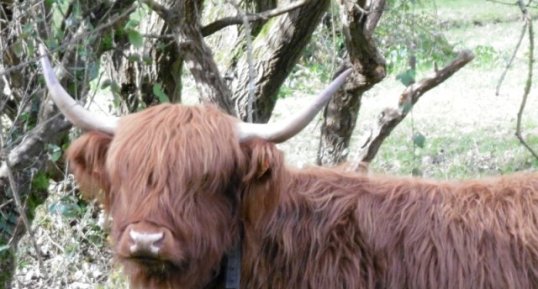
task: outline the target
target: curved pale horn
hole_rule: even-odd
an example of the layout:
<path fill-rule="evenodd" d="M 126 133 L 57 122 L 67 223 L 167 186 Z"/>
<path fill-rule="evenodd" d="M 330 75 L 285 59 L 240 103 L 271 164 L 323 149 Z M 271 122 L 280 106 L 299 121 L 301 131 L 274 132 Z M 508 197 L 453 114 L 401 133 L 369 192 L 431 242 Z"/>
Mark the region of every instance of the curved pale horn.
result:
<path fill-rule="evenodd" d="M 266 124 L 248 123 L 242 122 L 238 123 L 238 128 L 240 141 L 246 141 L 253 138 L 258 138 L 277 143 L 285 141 L 298 133 L 305 127 L 306 127 L 324 105 L 329 101 L 331 97 L 344 83 L 346 79 L 352 71 L 351 69 L 347 69 L 331 82 L 328 87 L 324 90 L 306 107 L 288 119 L 272 124 Z"/>
<path fill-rule="evenodd" d="M 45 46 L 41 44 L 39 46 L 39 51 L 43 73 L 50 95 L 54 102 L 69 121 L 74 125 L 80 128 L 90 130 L 98 130 L 110 134 L 114 134 L 117 124 L 118 117 L 108 117 L 96 116 L 84 108 L 73 99 L 61 85 L 58 80 L 48 58 Z"/>

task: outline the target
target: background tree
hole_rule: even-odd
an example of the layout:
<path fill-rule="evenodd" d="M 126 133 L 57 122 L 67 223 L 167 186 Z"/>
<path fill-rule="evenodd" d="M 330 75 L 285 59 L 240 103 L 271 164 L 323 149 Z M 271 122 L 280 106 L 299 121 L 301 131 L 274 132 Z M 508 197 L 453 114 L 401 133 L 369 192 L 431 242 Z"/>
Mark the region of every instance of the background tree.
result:
<path fill-rule="evenodd" d="M 76 2 L 65 5 L 61 3 L 34 1 L 19 2 L 13 1 L 4 1 L 1 5 L 0 15 L 2 59 L 2 92 L 0 96 L 2 148 L 0 171 L 0 201 L 2 205 L 0 215 L 0 261 L 3 269 L 0 274 L 0 286 L 10 289 L 10 279 L 14 264 L 14 251 L 21 236 L 29 224 L 21 216 L 27 216 L 32 219 L 34 208 L 47 197 L 49 180 L 63 176 L 62 163 L 58 163 L 61 153 L 61 148 L 68 143 L 67 134 L 71 126 L 57 111 L 53 104 L 46 100 L 45 93 L 33 64 L 36 60 L 35 53 L 38 41 L 46 42 L 49 47 L 56 48 L 60 62 L 68 70 L 60 73 L 60 79 L 73 95 L 84 101 L 89 90 L 89 83 L 96 75 L 98 70 L 97 61 L 98 57 L 110 48 L 104 40 L 114 38 L 113 25 L 121 25 L 132 11 L 132 2 L 122 1 L 115 3 L 104 2 L 96 3 Z M 37 256 L 41 256 L 39 250 L 36 246 Z M 53 20 L 60 16 L 60 21 Z"/>

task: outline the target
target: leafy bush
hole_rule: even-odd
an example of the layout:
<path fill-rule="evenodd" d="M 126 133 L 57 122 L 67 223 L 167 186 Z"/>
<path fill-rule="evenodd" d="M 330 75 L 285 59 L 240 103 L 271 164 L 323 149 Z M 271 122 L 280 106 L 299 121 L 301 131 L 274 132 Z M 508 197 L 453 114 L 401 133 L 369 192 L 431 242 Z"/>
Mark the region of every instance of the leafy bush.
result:
<path fill-rule="evenodd" d="M 435 17 L 429 9 L 424 9 L 421 3 L 416 1 L 396 0 L 388 1 L 388 10 L 383 14 L 383 18 L 375 32 L 376 39 L 387 61 L 388 72 L 392 74 L 399 74 L 410 68 L 415 68 L 418 73 L 431 70 L 436 65 L 441 66 L 452 58 L 455 54 L 453 45 L 449 43 L 443 32 L 441 27 Z M 415 62 L 411 65 L 410 66 L 410 62 Z"/>

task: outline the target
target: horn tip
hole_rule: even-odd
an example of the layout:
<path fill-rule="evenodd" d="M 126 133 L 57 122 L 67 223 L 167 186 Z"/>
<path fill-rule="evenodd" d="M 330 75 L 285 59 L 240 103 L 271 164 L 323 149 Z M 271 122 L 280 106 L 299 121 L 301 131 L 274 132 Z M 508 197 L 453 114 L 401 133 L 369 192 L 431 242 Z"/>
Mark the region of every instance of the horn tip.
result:
<path fill-rule="evenodd" d="M 47 54 L 47 50 L 45 45 L 41 43 L 38 46 L 39 57 L 40 56 L 46 56 Z"/>
<path fill-rule="evenodd" d="M 348 68 L 344 70 L 341 74 L 345 76 L 346 77 L 350 75 L 353 71 L 353 70 L 352 68 Z"/>

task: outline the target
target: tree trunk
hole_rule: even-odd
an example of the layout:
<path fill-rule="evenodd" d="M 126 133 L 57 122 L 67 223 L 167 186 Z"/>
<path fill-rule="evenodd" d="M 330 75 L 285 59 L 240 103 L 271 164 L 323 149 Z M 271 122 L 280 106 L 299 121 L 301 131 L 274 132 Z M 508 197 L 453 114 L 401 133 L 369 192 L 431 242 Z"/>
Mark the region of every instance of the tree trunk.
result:
<path fill-rule="evenodd" d="M 205 42 L 202 35 L 200 20 L 200 14 L 203 8 L 203 0 L 196 0 L 174 1 L 174 3 L 166 3 L 162 4 L 155 1 L 146 0 L 145 3 L 163 19 L 168 26 L 179 48 L 179 52 L 185 60 L 185 64 L 188 68 L 193 76 L 202 101 L 217 104 L 226 112 L 235 116 L 235 109 L 231 101 L 231 92 L 225 83 L 214 59 L 211 50 Z"/>
<path fill-rule="evenodd" d="M 460 69 L 469 63 L 474 57 L 473 53 L 467 50 L 463 50 L 458 54 L 456 58 L 444 67 L 436 71 L 431 75 L 424 78 L 410 85 L 404 90 L 400 96 L 397 108 L 387 108 L 383 110 L 379 116 L 377 125 L 372 131 L 370 136 L 361 146 L 358 158 L 352 162 L 350 169 L 354 171 L 362 171 L 367 169 L 368 165 L 375 157 L 382 143 L 390 134 L 397 125 L 405 118 L 422 95 L 431 89 L 435 87 L 449 78 Z"/>
<path fill-rule="evenodd" d="M 230 83 L 228 83 L 231 87 L 237 69 L 238 62 L 242 57 L 246 57 L 247 41 L 247 35 L 245 35 L 245 31 L 244 25 L 239 25 L 237 28 L 238 37 L 233 46 L 233 51 L 230 58 L 226 62 L 228 61 L 226 75 L 227 75 L 226 80 Z M 277 5 L 276 1 L 272 0 L 249 0 L 241 2 L 244 13 L 259 13 L 276 7 Z M 259 33 L 268 20 L 255 22 L 250 24 L 250 39 L 254 39 Z"/>
<path fill-rule="evenodd" d="M 335 165 L 345 161 L 347 157 L 349 144 L 352 133 L 355 127 L 356 121 L 360 107 L 363 92 L 361 86 L 356 85 L 346 86 L 336 93 L 326 106 L 323 113 L 323 122 L 321 128 L 320 144 L 318 150 L 317 163 L 326 166 Z"/>
<path fill-rule="evenodd" d="M 372 33 L 376 26 L 385 5 L 385 0 L 377 0 L 372 2 L 368 8 L 365 1 L 341 0 L 341 16 L 346 47 L 349 54 L 349 59 L 354 72 L 344 87 L 335 94 L 325 109 L 318 152 L 317 163 L 324 166 L 337 165 L 347 159 L 349 142 L 356 123 L 363 93 L 382 80 L 385 76 L 385 63 L 372 38 Z"/>
<path fill-rule="evenodd" d="M 155 13 L 150 13 L 147 19 L 141 23 L 140 30 L 142 34 L 154 36 L 151 38 L 146 38 L 143 46 L 138 48 L 133 46 L 126 35 L 117 35 L 115 39 L 116 48 L 110 57 L 107 69 L 109 74 L 118 87 L 118 91 L 114 91 L 121 101 L 120 113 L 124 114 L 136 111 L 148 106 L 162 102 L 154 93 L 154 85 L 160 85 L 164 93 L 168 96 L 168 100 L 173 103 L 181 102 L 183 59 L 179 53 L 177 45 L 169 35 L 171 31 L 162 18 Z M 161 5 L 173 5 L 178 0 L 162 0 Z"/>
<path fill-rule="evenodd" d="M 232 83 L 233 99 L 241 119 L 248 120 L 251 113 L 253 122 L 268 122 L 277 99 L 278 90 L 285 80 L 298 60 L 304 48 L 310 39 L 313 32 L 319 23 L 329 4 L 329 0 L 314 0 L 301 7 L 284 15 L 274 18 L 267 22 L 252 42 L 253 49 L 254 85 L 254 99 L 249 101 L 248 87 L 249 82 L 248 59 L 245 51 L 230 68 L 227 74 L 232 76 Z M 249 112 L 249 107 L 253 108 Z"/>

